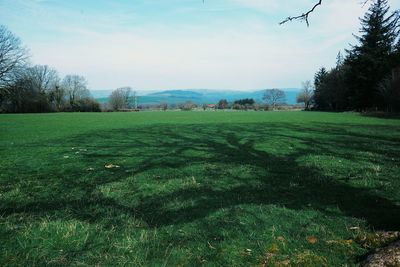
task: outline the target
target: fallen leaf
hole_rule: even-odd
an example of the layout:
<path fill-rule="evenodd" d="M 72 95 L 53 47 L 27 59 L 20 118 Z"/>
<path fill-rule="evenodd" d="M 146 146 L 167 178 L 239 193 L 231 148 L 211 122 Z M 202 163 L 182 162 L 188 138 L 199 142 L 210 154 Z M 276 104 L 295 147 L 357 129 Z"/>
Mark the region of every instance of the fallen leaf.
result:
<path fill-rule="evenodd" d="M 353 243 L 353 240 L 349 239 L 347 240 L 343 240 L 344 243 L 349 245 Z"/>
<path fill-rule="evenodd" d="M 289 261 L 291 260 L 288 259 L 281 261 L 276 264 L 279 266 L 289 266 L 291 262 Z"/>
<path fill-rule="evenodd" d="M 116 168 L 120 168 L 120 166 L 112 164 L 107 164 L 106 163 L 105 168 L 110 169 Z"/>
<path fill-rule="evenodd" d="M 274 254 L 275 254 L 279 252 L 279 248 L 277 244 L 273 244 L 269 247 L 268 252 Z"/>
<path fill-rule="evenodd" d="M 313 236 L 310 236 L 306 238 L 309 243 L 311 244 L 315 244 L 319 241 L 318 240 L 317 238 Z"/>

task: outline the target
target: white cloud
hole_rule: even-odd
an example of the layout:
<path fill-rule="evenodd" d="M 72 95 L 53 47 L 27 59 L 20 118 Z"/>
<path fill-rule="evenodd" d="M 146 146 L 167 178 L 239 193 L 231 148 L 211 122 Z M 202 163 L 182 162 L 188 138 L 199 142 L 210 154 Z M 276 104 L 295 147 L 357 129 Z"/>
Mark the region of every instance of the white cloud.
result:
<path fill-rule="evenodd" d="M 128 85 L 141 89 L 188 88 L 210 88 L 251 89 L 271 87 L 291 87 L 300 86 L 301 82 L 312 77 L 317 68 L 321 66 L 333 66 L 337 52 L 347 47 L 354 39 L 351 34 L 356 32 L 359 26 L 358 17 L 365 12 L 357 0 L 336 0 L 326 1 L 310 18 L 310 29 L 301 23 L 292 23 L 282 26 L 278 25 L 279 20 L 289 15 L 293 15 L 310 7 L 316 1 L 308 0 L 269 1 L 265 0 L 230 0 L 226 4 L 212 5 L 202 12 L 212 12 L 212 15 L 196 20 L 187 19 L 177 23 L 174 17 L 168 17 L 167 23 L 154 22 L 155 14 L 148 18 L 133 9 L 124 9 L 113 2 L 116 7 L 108 12 L 93 11 L 82 13 L 67 9 L 60 9 L 54 4 L 49 7 L 43 1 L 39 3 L 17 0 L 25 8 L 24 12 L 27 18 L 12 11 L 8 14 L 2 14 L 13 20 L 32 52 L 34 62 L 38 64 L 48 64 L 58 69 L 61 74 L 78 73 L 86 76 L 89 80 L 92 88 L 105 89 Z M 178 17 L 187 12 L 198 12 L 191 7 L 178 7 L 173 14 Z M 24 27 L 28 27 L 33 15 L 38 18 L 31 22 L 33 30 L 24 37 Z M 243 10 L 239 7 L 259 11 L 255 13 Z M 42 35 L 45 30 L 50 31 L 55 35 Z"/>
<path fill-rule="evenodd" d="M 241 89 L 262 88 L 276 86 L 296 86 L 304 77 L 312 74 L 324 52 L 323 47 L 330 46 L 329 42 L 322 42 L 317 52 L 309 50 L 311 43 L 307 38 L 301 39 L 292 38 L 288 34 L 278 37 L 271 35 L 267 32 L 247 32 L 246 27 L 226 32 L 221 30 L 208 33 L 203 31 L 188 33 L 189 39 L 184 35 L 170 36 L 156 33 L 144 35 L 136 32 L 104 33 L 87 33 L 73 41 L 61 43 L 43 43 L 33 47 L 36 62 L 46 62 L 54 66 L 64 74 L 71 72 L 78 72 L 87 76 L 92 82 L 92 88 L 110 88 L 126 85 L 131 85 L 142 89 L 163 88 L 185 88 L 192 87 Z"/>

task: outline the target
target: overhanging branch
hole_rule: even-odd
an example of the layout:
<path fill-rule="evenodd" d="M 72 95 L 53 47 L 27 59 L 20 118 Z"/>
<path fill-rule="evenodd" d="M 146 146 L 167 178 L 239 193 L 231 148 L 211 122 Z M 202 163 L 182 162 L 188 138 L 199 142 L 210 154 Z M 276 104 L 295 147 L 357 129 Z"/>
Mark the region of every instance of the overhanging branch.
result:
<path fill-rule="evenodd" d="M 322 4 L 322 0 L 318 0 L 320 1 L 317 3 L 308 11 L 307 12 L 297 16 L 289 17 L 282 21 L 280 24 L 281 25 L 294 20 L 305 20 L 307 25 L 308 26 L 309 26 L 309 22 L 308 20 L 309 16 L 318 6 Z"/>
<path fill-rule="evenodd" d="M 288 17 L 279 23 L 281 25 L 294 20 L 304 20 L 306 23 L 308 28 L 309 24 L 309 15 L 314 12 L 317 7 L 321 5 L 322 5 L 322 0 L 319 0 L 311 9 L 301 15 Z M 363 6 L 364 6 L 371 0 L 362 0 L 362 2 Z M 202 0 L 203 4 L 205 1 L 206 0 Z"/>

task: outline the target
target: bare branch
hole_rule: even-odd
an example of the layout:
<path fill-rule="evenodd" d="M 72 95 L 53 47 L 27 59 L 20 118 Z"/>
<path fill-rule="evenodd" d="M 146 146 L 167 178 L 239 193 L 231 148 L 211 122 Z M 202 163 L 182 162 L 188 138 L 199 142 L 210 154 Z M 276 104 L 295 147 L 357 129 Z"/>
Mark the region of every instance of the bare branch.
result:
<path fill-rule="evenodd" d="M 311 9 L 306 12 L 302 14 L 297 16 L 289 17 L 279 23 L 281 25 L 294 20 L 305 20 L 305 21 L 308 27 L 309 25 L 309 15 L 313 12 L 314 12 L 317 7 L 321 5 L 322 5 L 322 0 L 319 0 Z M 363 8 L 370 0 L 362 0 L 361 4 Z"/>
<path fill-rule="evenodd" d="M 279 23 L 280 25 L 284 24 L 293 20 L 305 20 L 307 25 L 308 26 L 309 26 L 309 22 L 308 20 L 309 16 L 318 6 L 322 4 L 322 0 L 318 0 L 320 1 L 314 5 L 310 10 L 300 15 L 286 18 L 286 19 Z"/>
<path fill-rule="evenodd" d="M 22 45 L 20 39 L 12 33 L 4 26 L 0 24 L 0 87 L 4 87 L 14 75 L 13 72 L 23 65 L 24 65 L 27 59 L 27 53 L 26 49 Z"/>

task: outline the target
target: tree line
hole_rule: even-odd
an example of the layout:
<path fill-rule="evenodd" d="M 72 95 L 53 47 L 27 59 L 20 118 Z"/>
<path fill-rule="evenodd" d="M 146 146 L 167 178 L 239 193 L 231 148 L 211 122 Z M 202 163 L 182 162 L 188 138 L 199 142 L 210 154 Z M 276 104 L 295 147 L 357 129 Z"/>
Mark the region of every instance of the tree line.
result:
<path fill-rule="evenodd" d="M 4 26 L 0 25 L 0 112 L 41 112 L 64 111 L 100 111 L 100 104 L 92 98 L 88 89 L 87 81 L 83 76 L 77 75 L 67 75 L 63 78 L 60 78 L 56 70 L 46 65 L 32 65 L 29 61 L 29 54 L 26 48 L 22 45 L 21 40 L 17 37 Z"/>
<path fill-rule="evenodd" d="M 303 83 L 302 89 L 297 98 L 297 103 L 303 103 L 306 110 L 342 111 L 352 110 L 361 111 L 381 110 L 391 112 L 400 110 L 400 11 L 391 12 L 387 0 L 374 0 L 369 9 L 361 20 L 360 36 L 355 36 L 358 43 L 346 50 L 345 57 L 340 52 L 337 57 L 336 66 L 328 70 L 323 67 L 316 72 L 313 82 L 309 81 Z M 32 65 L 29 61 L 29 53 L 18 38 L 4 26 L 0 26 L 0 112 L 40 112 L 63 111 L 101 111 L 101 105 L 91 97 L 86 80 L 82 75 L 70 75 L 60 78 L 56 70 L 46 65 Z M 116 89 L 110 96 L 107 110 L 137 109 L 137 102 L 135 92 L 128 87 Z M 286 101 L 284 91 L 277 89 L 266 90 L 263 99 L 268 109 L 275 109 Z M 242 99 L 230 104 L 224 98 L 215 107 L 219 109 L 232 108 L 242 110 L 258 107 L 253 99 Z M 190 110 L 194 107 L 193 103 L 185 103 L 179 106 L 183 110 Z M 168 104 L 164 103 L 159 106 L 164 110 L 168 109 Z"/>
<path fill-rule="evenodd" d="M 284 90 L 278 89 L 265 89 L 262 97 L 263 103 L 258 103 L 252 98 L 247 98 L 235 100 L 230 104 L 227 99 L 222 99 L 218 101 L 214 108 L 222 110 L 224 109 L 245 110 L 253 109 L 254 110 L 274 110 L 281 106 L 286 105 L 286 94 Z M 203 107 L 206 109 L 206 106 Z"/>
<path fill-rule="evenodd" d="M 125 87 L 119 88 L 113 91 L 108 98 L 108 103 L 102 106 L 92 97 L 88 88 L 88 83 L 84 76 L 76 75 L 67 75 L 63 78 L 60 78 L 56 70 L 46 65 L 32 65 L 29 61 L 29 54 L 26 48 L 22 44 L 21 40 L 4 26 L 0 25 L 0 112 L 16 113 L 41 112 L 69 112 L 99 111 L 103 110 L 110 111 L 138 110 L 136 93 L 129 87 Z M 285 102 L 286 97 L 284 91 L 276 89 L 265 90 L 264 98 L 266 105 L 257 104 L 253 99 L 241 99 L 236 101 L 231 105 L 225 100 L 221 100 L 215 107 L 219 109 L 233 108 L 239 110 L 258 109 L 256 110 L 268 109 L 274 109 Z M 198 106 L 190 101 L 189 102 L 180 104 L 177 107 L 182 110 L 192 110 Z M 163 110 L 168 110 L 168 103 L 163 103 L 158 106 Z"/>
<path fill-rule="evenodd" d="M 386 0 L 375 0 L 371 5 L 369 9 L 361 20 L 360 36 L 355 36 L 358 44 L 352 46 L 346 50 L 346 55 L 338 54 L 336 66 L 328 71 L 326 68 L 320 68 L 316 73 L 314 79 L 314 85 L 315 89 L 312 101 L 315 110 L 336 111 L 344 111 L 348 110 L 365 111 L 373 111 L 378 110 L 391 112 L 400 110 L 400 11 L 390 12 L 390 8 Z"/>

